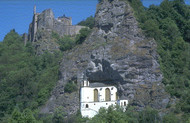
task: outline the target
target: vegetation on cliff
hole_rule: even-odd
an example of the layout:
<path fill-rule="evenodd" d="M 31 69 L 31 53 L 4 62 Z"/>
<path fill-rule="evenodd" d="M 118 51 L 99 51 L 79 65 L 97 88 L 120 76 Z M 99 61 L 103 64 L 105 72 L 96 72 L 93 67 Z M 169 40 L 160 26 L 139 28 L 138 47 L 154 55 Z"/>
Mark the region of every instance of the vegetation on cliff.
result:
<path fill-rule="evenodd" d="M 187 120 L 190 116 L 190 105 L 189 101 L 190 97 L 189 95 L 190 91 L 190 64 L 190 43 L 189 45 L 190 38 L 189 34 L 190 28 L 190 23 L 189 19 L 190 11 L 190 6 L 185 4 L 184 0 L 165 0 L 158 6 L 152 5 L 148 8 L 145 9 L 140 1 L 141 0 L 129 0 L 130 3 L 135 11 L 137 17 L 141 27 L 147 36 L 155 39 L 157 43 L 158 47 L 157 51 L 160 56 L 160 63 L 162 72 L 164 76 L 163 82 L 165 85 L 167 90 L 171 95 L 176 97 L 180 100 L 175 107 L 174 112 L 176 114 L 183 117 L 182 120 Z"/>
<path fill-rule="evenodd" d="M 29 42 L 26 47 L 25 47 L 21 37 L 13 29 L 4 38 L 3 42 L 0 42 L 0 99 L 0 121 L 3 121 L 2 118 L 7 119 L 11 113 L 15 108 L 21 111 L 27 108 L 33 111 L 46 102 L 47 99 L 50 95 L 50 93 L 53 88 L 58 80 L 58 74 L 60 55 L 59 53 L 51 54 L 47 52 L 40 56 L 36 56 L 33 48 Z M 13 112 L 14 116 L 16 114 Z M 25 112 L 29 112 L 28 110 Z"/>
<path fill-rule="evenodd" d="M 38 107 L 42 105 L 46 102 L 50 95 L 52 90 L 55 86 L 56 82 L 58 81 L 59 71 L 59 62 L 61 59 L 62 53 L 58 51 L 53 53 L 53 54 L 46 51 L 40 56 L 35 54 L 35 50 L 31 43 L 27 43 L 25 47 L 22 37 L 15 32 L 15 30 L 11 30 L 4 38 L 3 42 L 0 42 L 0 102 L 0 120 L 3 122 L 37 122 L 34 116 L 37 112 Z M 91 29 L 85 28 L 80 30 L 80 34 L 75 37 L 71 37 L 67 36 L 61 37 L 56 33 L 52 32 L 52 40 L 57 41 L 60 46 L 60 50 L 63 51 L 69 50 L 78 44 L 81 44 L 86 38 L 89 34 Z M 65 88 L 65 92 L 71 93 L 77 89 L 76 85 L 69 82 Z"/>
<path fill-rule="evenodd" d="M 92 118 L 91 119 L 82 117 L 79 111 L 78 111 L 76 115 L 73 115 L 68 117 L 64 117 L 64 112 L 58 109 L 54 114 L 49 116 L 50 117 L 49 122 L 52 123 L 52 122 L 55 123 L 87 123 L 85 122 L 92 123 L 157 123 L 161 122 L 168 123 L 179 123 L 180 121 L 176 116 L 172 114 L 166 115 L 163 117 L 161 117 L 157 111 L 148 107 L 142 111 L 137 111 L 131 106 L 130 105 L 124 113 L 124 109 L 118 106 L 110 106 L 108 109 L 102 108 L 98 111 L 100 112 Z M 48 121 L 47 120 L 47 118 L 45 119 L 40 119 L 44 122 Z"/>
<path fill-rule="evenodd" d="M 91 29 L 87 28 L 83 28 L 79 31 L 79 35 L 78 33 L 75 37 L 67 36 L 68 35 L 61 37 L 63 36 L 61 36 L 55 32 L 52 32 L 52 40 L 56 41 L 59 45 L 59 49 L 62 51 L 70 50 L 71 49 L 76 46 L 76 45 L 81 44 L 86 40 L 87 36 L 91 33 Z"/>
<path fill-rule="evenodd" d="M 185 4 L 183 0 L 164 0 L 160 6 L 150 6 L 150 8 L 144 8 L 140 0 L 125 0 L 131 4 L 136 14 L 140 26 L 147 37 L 155 39 L 158 46 L 157 50 L 160 56 L 160 64 L 164 77 L 163 82 L 166 86 L 167 91 L 175 98 L 177 98 L 176 105 L 167 105 L 171 112 L 162 117 L 155 109 L 147 108 L 142 111 L 136 111 L 133 107 L 129 106 L 124 113 L 120 107 L 110 107 L 107 109 L 101 109 L 98 115 L 91 119 L 82 118 L 79 112 L 76 116 L 66 117 L 64 112 L 60 112 L 59 107 L 54 114 L 44 117 L 39 118 L 37 112 L 37 108 L 45 103 L 49 96 L 52 89 L 58 80 L 58 75 L 59 63 L 61 56 L 59 52 L 52 54 L 46 52 L 40 56 L 36 56 L 34 49 L 30 43 L 24 46 L 22 39 L 13 29 L 6 36 L 2 43 L 0 41 L 0 116 L 0 121 L 5 122 L 25 123 L 26 122 L 56 122 L 78 122 L 78 123 L 87 121 L 91 123 L 110 122 L 122 123 L 129 122 L 138 122 L 143 123 L 162 122 L 173 123 L 190 121 L 190 94 L 190 56 L 189 52 L 190 46 L 190 23 L 189 19 L 190 11 L 189 6 Z M 82 30 L 81 30 L 79 35 L 75 38 L 66 36 L 65 37 L 61 37 L 55 33 L 52 33 L 52 37 L 60 44 L 60 49 L 64 51 L 72 49 L 75 45 L 83 43 L 83 42 L 89 34 L 92 27 L 94 27 L 94 17 L 90 17 L 78 24 L 90 27 Z M 69 93 L 76 90 L 76 86 L 69 82 L 65 89 Z"/>
<path fill-rule="evenodd" d="M 91 30 L 94 26 L 95 20 L 93 16 L 88 17 L 86 20 L 84 20 L 78 23 L 78 25 L 89 27 Z"/>

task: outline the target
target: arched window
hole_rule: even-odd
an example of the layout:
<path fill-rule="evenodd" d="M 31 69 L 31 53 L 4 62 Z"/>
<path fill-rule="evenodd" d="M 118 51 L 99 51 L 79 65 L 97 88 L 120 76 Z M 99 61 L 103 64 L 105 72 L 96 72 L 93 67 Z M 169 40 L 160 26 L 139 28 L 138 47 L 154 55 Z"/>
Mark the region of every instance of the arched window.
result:
<path fill-rule="evenodd" d="M 86 108 L 89 108 L 89 106 L 90 105 L 86 104 Z"/>
<path fill-rule="evenodd" d="M 98 90 L 96 89 L 94 89 L 94 102 L 98 102 Z"/>
<path fill-rule="evenodd" d="M 126 102 L 124 102 L 124 106 L 126 106 Z"/>
<path fill-rule="evenodd" d="M 116 92 L 116 97 L 115 95 L 117 101 L 118 99 L 118 92 Z"/>
<path fill-rule="evenodd" d="M 110 90 L 111 89 L 107 88 L 106 88 L 105 92 L 106 90 L 105 97 L 105 101 L 111 101 L 111 95 Z"/>

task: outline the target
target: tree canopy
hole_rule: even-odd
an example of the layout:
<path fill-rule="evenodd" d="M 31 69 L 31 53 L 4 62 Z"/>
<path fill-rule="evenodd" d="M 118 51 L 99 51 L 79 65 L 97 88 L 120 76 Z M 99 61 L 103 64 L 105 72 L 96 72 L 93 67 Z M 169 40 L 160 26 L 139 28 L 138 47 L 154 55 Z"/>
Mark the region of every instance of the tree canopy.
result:
<path fill-rule="evenodd" d="M 37 109 L 40 105 L 44 104 L 47 99 L 50 95 L 50 91 L 52 90 L 56 83 L 58 79 L 58 71 L 59 65 L 58 63 L 60 59 L 60 53 L 51 54 L 47 52 L 40 56 L 36 56 L 33 48 L 29 42 L 25 48 L 22 38 L 14 31 L 16 30 L 11 30 L 4 38 L 3 42 L 0 42 L 0 99 L 0 119 L 6 116 L 11 114 L 16 106 L 19 110 L 23 111 L 24 109 L 28 108 L 32 110 Z"/>
<path fill-rule="evenodd" d="M 175 111 L 174 110 L 175 115 L 179 115 L 184 114 L 182 119 L 187 121 L 190 114 L 190 105 L 189 100 L 190 96 L 186 93 L 190 92 L 190 53 L 190 45 L 189 32 L 190 28 L 189 24 L 190 6 L 185 4 L 184 0 L 165 0 L 158 6 L 152 5 L 148 8 L 143 7 L 140 0 L 129 0 L 129 1 L 135 12 L 136 17 L 139 22 L 139 25 L 142 29 L 147 37 L 154 38 L 158 44 L 157 51 L 161 57 L 159 59 L 161 67 L 161 70 L 164 76 L 163 81 L 165 85 L 168 92 L 173 96 L 177 97 L 181 101 L 176 102 Z M 174 115 L 169 115 L 172 116 Z"/>
<path fill-rule="evenodd" d="M 168 105 L 169 112 L 163 116 L 159 116 L 159 111 L 147 107 L 145 110 L 137 111 L 133 107 L 129 106 L 124 113 L 120 107 L 109 107 L 107 110 L 102 108 L 94 118 L 90 119 L 81 117 L 80 113 L 71 117 L 65 117 L 65 113 L 57 109 L 54 114 L 39 118 L 37 111 L 38 107 L 44 104 L 50 95 L 50 93 L 58 80 L 59 71 L 59 62 L 61 58 L 61 53 L 59 52 L 52 53 L 46 52 L 40 56 L 35 56 L 35 50 L 30 42 L 25 47 L 21 36 L 13 30 L 8 33 L 0 44 L 0 121 L 5 122 L 13 122 L 18 123 L 31 122 L 79 122 L 100 123 L 105 122 L 114 123 L 131 122 L 129 123 L 137 122 L 141 123 L 154 122 L 164 122 L 166 123 L 189 122 L 190 120 L 190 62 L 190 6 L 185 4 L 184 0 L 165 0 L 158 6 L 152 5 L 148 8 L 145 8 L 142 4 L 140 0 L 123 0 L 130 3 L 133 8 L 135 15 L 144 34 L 149 38 L 154 38 L 157 43 L 157 51 L 159 54 L 159 61 L 162 73 L 163 73 L 163 82 L 165 85 L 167 91 L 176 100 L 176 104 Z M 78 24 L 89 27 L 81 30 L 79 35 L 75 37 L 60 37 L 57 33 L 52 33 L 52 37 L 60 44 L 61 51 L 71 50 L 76 44 L 82 44 L 90 33 L 91 30 L 94 26 L 94 17 L 90 17 Z M 73 83 L 68 83 L 65 89 L 68 93 L 70 93 L 76 90 L 76 85 Z"/>

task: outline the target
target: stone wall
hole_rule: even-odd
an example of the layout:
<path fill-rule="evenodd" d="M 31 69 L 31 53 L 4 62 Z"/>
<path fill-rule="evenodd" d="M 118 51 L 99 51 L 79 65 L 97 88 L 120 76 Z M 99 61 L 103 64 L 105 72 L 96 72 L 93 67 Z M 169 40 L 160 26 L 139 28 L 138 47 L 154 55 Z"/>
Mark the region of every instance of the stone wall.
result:
<path fill-rule="evenodd" d="M 77 34 L 79 34 L 80 29 L 85 28 L 84 26 L 72 25 L 71 26 L 72 22 L 71 18 L 67 20 L 63 19 L 65 18 L 60 18 L 64 20 L 60 21 L 59 20 L 54 18 L 54 15 L 52 10 L 50 9 L 46 9 L 48 10 L 44 10 L 42 13 L 38 14 L 34 14 L 32 23 L 30 24 L 29 31 L 29 41 L 33 41 L 32 42 L 40 40 L 37 36 L 36 38 L 36 36 L 39 30 L 45 30 L 52 31 L 57 33 L 61 36 L 67 35 L 74 36 Z"/>
<path fill-rule="evenodd" d="M 59 50 L 59 44 L 52 39 L 52 32 L 56 32 L 57 33 L 61 36 L 69 35 L 70 36 L 75 36 L 78 34 L 79 34 L 80 29 L 85 28 L 84 26 L 72 25 L 71 26 L 72 22 L 71 18 L 64 17 L 62 21 L 59 20 L 54 18 L 54 15 L 52 10 L 50 9 L 46 9 L 48 10 L 45 10 L 41 13 L 34 13 L 33 20 L 29 27 L 28 37 L 28 41 L 29 41 L 33 42 L 33 46 L 34 46 L 36 50 L 36 54 L 38 54 L 39 55 L 44 53 L 45 51 L 54 52 L 58 50 Z"/>

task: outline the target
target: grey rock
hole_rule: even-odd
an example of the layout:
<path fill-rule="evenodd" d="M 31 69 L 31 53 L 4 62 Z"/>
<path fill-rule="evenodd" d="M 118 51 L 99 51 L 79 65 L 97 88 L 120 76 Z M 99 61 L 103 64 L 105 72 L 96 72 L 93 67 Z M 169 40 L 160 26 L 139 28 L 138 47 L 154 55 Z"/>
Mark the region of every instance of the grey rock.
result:
<path fill-rule="evenodd" d="M 131 6 L 125 2 L 117 0 L 112 1 L 111 3 L 105 0 L 97 6 L 97 10 L 95 18 L 96 22 L 96 26 L 91 34 L 87 39 L 82 45 L 76 47 L 70 51 L 64 53 L 63 59 L 61 63 L 60 71 L 61 73 L 59 82 L 55 88 L 52 93 L 52 97 L 57 97 L 52 100 L 49 100 L 44 108 L 45 110 L 47 107 L 51 110 L 54 110 L 50 107 L 55 107 L 63 104 L 63 101 L 69 115 L 70 114 L 75 113 L 79 108 L 79 95 L 75 95 L 75 99 L 71 93 L 71 98 L 66 98 L 67 94 L 60 94 L 64 86 L 67 82 L 73 78 L 77 79 L 78 85 L 87 78 L 91 83 L 96 82 L 102 83 L 106 85 L 113 85 L 117 87 L 119 91 L 119 95 L 121 99 L 128 99 L 131 105 L 136 106 L 138 110 L 140 110 L 147 106 L 151 106 L 153 108 L 161 110 L 165 109 L 167 105 L 170 101 L 170 96 L 165 92 L 164 87 L 162 83 L 162 78 L 163 78 L 158 61 L 159 56 L 156 51 L 156 42 L 152 39 L 147 39 L 142 33 L 134 16 Z M 76 109 L 72 110 L 74 106 Z M 43 113 L 49 113 L 48 111 Z"/>

